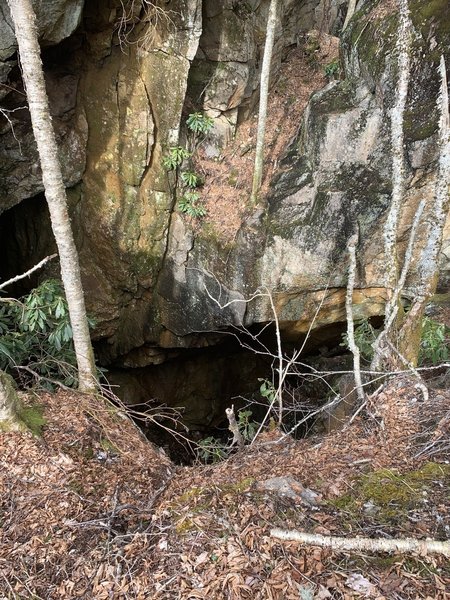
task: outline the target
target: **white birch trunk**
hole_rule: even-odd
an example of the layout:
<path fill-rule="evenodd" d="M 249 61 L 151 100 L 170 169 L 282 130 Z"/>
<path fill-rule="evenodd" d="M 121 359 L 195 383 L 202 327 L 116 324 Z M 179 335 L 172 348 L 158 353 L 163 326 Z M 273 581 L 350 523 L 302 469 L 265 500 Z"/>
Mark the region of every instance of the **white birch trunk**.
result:
<path fill-rule="evenodd" d="M 350 238 L 348 245 L 348 249 L 350 261 L 347 286 L 346 301 L 347 332 L 348 346 L 353 356 L 353 369 L 356 389 L 358 398 L 360 402 L 364 402 L 365 398 L 361 375 L 360 362 L 360 351 L 355 341 L 354 332 L 353 307 L 353 294 L 355 281 L 356 265 L 356 246 L 358 239 L 358 235 L 356 234 Z"/>
<path fill-rule="evenodd" d="M 450 165 L 450 130 L 449 99 L 445 59 L 441 55 L 439 70 L 441 81 L 440 92 L 437 103 L 440 118 L 439 123 L 439 150 L 438 170 L 434 201 L 431 213 L 428 218 L 427 241 L 426 245 L 422 252 L 419 263 L 421 283 L 421 294 L 427 300 L 434 292 L 434 280 L 438 270 L 438 262 L 444 228 L 449 205 Z"/>
<path fill-rule="evenodd" d="M 278 539 L 301 542 L 310 545 L 328 548 L 339 551 L 345 551 L 354 550 L 359 552 L 363 551 L 376 552 L 401 553 L 409 553 L 411 552 L 423 554 L 432 553 L 441 554 L 445 556 L 450 556 L 450 542 L 446 541 L 426 540 L 420 540 L 412 538 L 394 539 L 348 538 L 328 536 L 323 536 L 319 534 L 310 534 L 292 530 L 271 529 L 270 535 Z"/>
<path fill-rule="evenodd" d="M 394 289 L 397 283 L 398 269 L 396 246 L 400 208 L 403 200 L 405 188 L 405 167 L 403 126 L 410 74 L 411 25 L 409 13 L 408 0 L 398 0 L 399 12 L 399 28 L 397 33 L 398 71 L 399 71 L 395 104 L 391 112 L 391 141 L 392 163 L 392 182 L 393 186 L 391 204 L 385 225 L 384 231 L 386 270 L 385 284 L 388 292 Z"/>
<path fill-rule="evenodd" d="M 395 321 L 399 306 L 401 290 L 398 288 L 399 270 L 397 251 L 397 239 L 400 211 L 405 192 L 405 167 L 404 144 L 404 115 L 407 99 L 410 74 L 411 32 L 412 27 L 409 11 L 408 0 L 397 0 L 399 11 L 399 25 L 397 33 L 396 49 L 398 56 L 398 74 L 397 91 L 394 105 L 391 112 L 391 142 L 392 164 L 392 194 L 391 203 L 384 227 L 385 273 L 386 300 L 384 329 L 375 343 L 372 367 L 377 371 L 381 366 L 382 359 L 393 367 L 395 363 L 392 353 L 388 349 L 391 340 L 394 346 L 396 341 L 391 336 L 396 334 L 395 327 L 391 327 Z M 397 302 L 393 302 L 396 292 L 398 292 Z"/>
<path fill-rule="evenodd" d="M 275 31 L 277 19 L 278 0 L 271 0 L 268 17 L 263 60 L 261 71 L 260 93 L 257 138 L 251 201 L 256 203 L 262 182 L 264 153 L 264 142 L 267 113 L 270 77 L 270 68 L 273 50 Z"/>
<path fill-rule="evenodd" d="M 68 304 L 73 335 L 74 346 L 78 365 L 79 387 L 81 391 L 91 391 L 96 388 L 95 365 L 84 301 L 77 250 L 74 241 L 67 206 L 66 194 L 59 161 L 56 140 L 51 119 L 42 66 L 35 14 L 30 0 L 7 0 L 13 21 L 18 44 L 24 82 L 27 94 L 34 136 L 36 140 L 42 171 L 43 182 L 51 219 L 52 227 L 59 253 L 62 279 Z"/>

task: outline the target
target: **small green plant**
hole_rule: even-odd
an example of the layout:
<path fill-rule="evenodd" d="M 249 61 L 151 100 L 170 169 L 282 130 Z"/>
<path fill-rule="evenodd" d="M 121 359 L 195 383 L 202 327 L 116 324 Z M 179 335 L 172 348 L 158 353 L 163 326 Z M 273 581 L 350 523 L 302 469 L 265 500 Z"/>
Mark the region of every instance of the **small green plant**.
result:
<path fill-rule="evenodd" d="M 192 154 L 179 145 L 175 147 L 170 147 L 167 155 L 163 159 L 163 165 L 166 170 L 173 170 L 180 166 L 185 159 L 190 157 Z"/>
<path fill-rule="evenodd" d="M 190 191 L 186 191 L 179 201 L 178 206 L 179 210 L 184 213 L 191 217 L 198 218 L 204 217 L 206 214 L 206 209 L 204 205 L 199 202 L 201 196 L 196 192 Z"/>
<path fill-rule="evenodd" d="M 356 327 L 354 332 L 355 342 L 360 351 L 362 358 L 369 362 L 373 359 L 373 345 L 378 335 L 378 331 L 373 327 L 367 319 L 365 319 Z M 348 338 L 346 332 L 342 337 L 343 341 L 340 345 L 348 349 Z"/>
<path fill-rule="evenodd" d="M 226 446 L 221 441 L 213 436 L 208 437 L 199 441 L 196 453 L 199 460 L 204 463 L 216 463 L 222 460 L 227 457 Z"/>
<path fill-rule="evenodd" d="M 212 118 L 200 112 L 190 113 L 187 119 L 186 124 L 191 134 L 188 140 L 188 146 L 192 151 L 187 150 L 181 146 L 170 147 L 168 153 L 163 159 L 163 165 L 165 169 L 169 171 L 178 169 L 186 159 L 192 157 L 200 142 L 199 137 L 200 134 L 206 135 L 213 126 L 214 122 Z M 198 174 L 191 170 L 181 171 L 180 178 L 185 189 L 188 188 L 178 201 L 178 207 L 180 211 L 194 218 L 201 218 L 205 216 L 207 211 L 205 207 L 200 201 L 200 195 L 193 190 L 203 184 L 203 180 Z"/>
<path fill-rule="evenodd" d="M 266 399 L 271 403 L 274 399 L 276 395 L 276 390 L 272 382 L 266 379 L 262 379 L 260 378 L 257 380 L 262 382 L 262 383 L 260 387 L 260 393 L 262 397 Z"/>
<path fill-rule="evenodd" d="M 252 414 L 252 410 L 242 410 L 238 412 L 238 419 L 237 419 L 239 430 L 243 437 L 246 442 L 251 442 L 256 434 L 258 428 L 258 424 L 254 421 L 251 420 Z"/>
<path fill-rule="evenodd" d="M 434 365 L 447 361 L 449 357 L 449 339 L 450 329 L 444 324 L 438 322 L 428 317 L 424 317 L 422 324 L 422 331 L 419 355 L 419 364 L 430 363 Z"/>
<path fill-rule="evenodd" d="M 200 112 L 194 112 L 189 115 L 186 121 L 189 130 L 196 134 L 207 134 L 212 128 L 214 124 L 214 120 L 210 117 Z"/>
<path fill-rule="evenodd" d="M 324 73 L 326 77 L 330 80 L 336 79 L 339 77 L 340 71 L 340 63 L 339 59 L 334 59 L 334 60 L 327 64 L 324 68 Z"/>
<path fill-rule="evenodd" d="M 181 173 L 181 179 L 186 186 L 191 188 L 195 188 L 199 186 L 202 182 L 201 177 L 194 172 L 186 171 L 185 171 Z"/>

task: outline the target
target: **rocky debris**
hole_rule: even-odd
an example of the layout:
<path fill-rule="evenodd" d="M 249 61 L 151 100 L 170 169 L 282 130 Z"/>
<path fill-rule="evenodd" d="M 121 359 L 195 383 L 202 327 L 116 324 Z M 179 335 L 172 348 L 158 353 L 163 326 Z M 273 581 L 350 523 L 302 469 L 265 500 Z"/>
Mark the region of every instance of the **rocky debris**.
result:
<path fill-rule="evenodd" d="M 264 491 L 274 493 L 282 497 L 288 498 L 299 504 L 306 504 L 310 506 L 318 506 L 320 497 L 320 495 L 310 489 L 306 488 L 292 477 L 276 477 L 255 483 L 255 489 L 258 491 Z"/>

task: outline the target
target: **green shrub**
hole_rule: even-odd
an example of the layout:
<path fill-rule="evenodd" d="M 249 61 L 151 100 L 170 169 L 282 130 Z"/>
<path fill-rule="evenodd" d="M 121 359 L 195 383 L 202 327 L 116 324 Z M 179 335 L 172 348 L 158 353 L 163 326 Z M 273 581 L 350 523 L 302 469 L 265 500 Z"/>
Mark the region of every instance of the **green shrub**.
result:
<path fill-rule="evenodd" d="M 222 460 L 227 457 L 226 445 L 216 438 L 212 436 L 211 436 L 199 441 L 196 453 L 199 460 L 204 463 L 216 463 Z"/>
<path fill-rule="evenodd" d="M 434 365 L 447 361 L 449 357 L 449 339 L 450 329 L 444 324 L 438 322 L 428 317 L 424 317 L 422 324 L 422 330 L 419 354 L 419 364 L 430 363 Z"/>
<path fill-rule="evenodd" d="M 209 436 L 199 442 L 196 451 L 197 459 L 204 463 L 217 463 L 227 458 L 230 454 L 231 448 L 227 443 L 213 436 Z M 251 420 L 252 415 L 252 411 L 248 410 L 242 410 L 238 412 L 237 422 L 239 429 L 243 437 L 246 442 L 251 442 L 256 434 L 258 428 L 258 424 Z"/>
<path fill-rule="evenodd" d="M 26 296 L 18 300 L 0 300 L 0 368 L 14 376 L 23 385 L 28 385 L 39 377 L 45 378 L 38 383 L 47 388 L 53 388 L 48 379 L 59 381 L 68 386 L 75 386 L 77 382 L 76 363 L 67 304 L 60 281 L 51 279 L 45 281 Z M 89 326 L 93 326 L 92 320 Z"/>
<path fill-rule="evenodd" d="M 207 134 L 212 128 L 214 124 L 214 120 L 210 117 L 200 112 L 194 112 L 189 115 L 186 121 L 189 130 L 196 134 Z"/>
<path fill-rule="evenodd" d="M 243 437 L 246 442 L 251 442 L 255 436 L 258 429 L 258 424 L 254 421 L 251 420 L 252 414 L 252 410 L 242 410 L 238 412 L 238 417 L 237 421 L 239 429 Z"/>
<path fill-rule="evenodd" d="M 372 360 L 374 351 L 373 349 L 373 345 L 377 337 L 379 332 L 371 325 L 367 319 L 366 319 L 357 326 L 354 331 L 355 342 L 360 351 L 361 357 L 368 362 Z M 348 349 L 348 337 L 346 332 L 342 337 L 343 341 L 340 345 Z"/>
<path fill-rule="evenodd" d="M 186 171 L 185 171 L 181 173 L 181 179 L 182 181 L 187 187 L 194 188 L 198 187 L 202 182 L 201 177 L 194 172 Z"/>
<path fill-rule="evenodd" d="M 326 77 L 330 80 L 336 79 L 339 77 L 340 71 L 340 63 L 339 59 L 335 59 L 324 67 L 324 73 Z"/>
<path fill-rule="evenodd" d="M 269 403 L 272 403 L 274 399 L 276 394 L 276 390 L 272 382 L 266 379 L 263 379 L 259 378 L 258 381 L 261 381 L 260 392 L 261 396 L 269 401 Z"/>
<path fill-rule="evenodd" d="M 449 346 L 449 339 L 450 329 L 444 324 L 438 322 L 428 317 L 424 317 L 422 324 L 422 329 L 419 356 L 419 364 L 431 364 L 435 365 L 448 360 L 450 355 Z M 366 319 L 362 323 L 355 328 L 355 341 L 361 353 L 361 357 L 370 362 L 373 357 L 373 345 L 379 333 Z M 347 334 L 345 332 L 341 346 L 348 348 Z"/>

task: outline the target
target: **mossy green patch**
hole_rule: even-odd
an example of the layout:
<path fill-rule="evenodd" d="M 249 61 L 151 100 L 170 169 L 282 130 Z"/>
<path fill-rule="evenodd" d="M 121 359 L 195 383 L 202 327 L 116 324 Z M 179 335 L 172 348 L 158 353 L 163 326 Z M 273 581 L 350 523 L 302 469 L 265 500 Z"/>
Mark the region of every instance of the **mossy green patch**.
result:
<path fill-rule="evenodd" d="M 420 469 L 404 473 L 387 469 L 378 470 L 363 476 L 354 481 L 351 492 L 330 501 L 331 505 L 345 514 L 344 520 L 355 522 L 361 517 L 361 513 L 374 516 L 377 520 L 389 523 L 394 523 L 403 518 L 408 511 L 422 507 L 429 490 L 433 484 L 443 485 L 449 490 L 450 478 L 450 465 L 431 462 L 427 462 Z"/>
<path fill-rule="evenodd" d="M 235 483 L 229 484 L 224 484 L 218 487 L 220 491 L 228 495 L 231 494 L 240 494 L 248 491 L 255 481 L 254 477 L 247 477 Z"/>
<path fill-rule="evenodd" d="M 109 453 L 112 454 L 119 454 L 119 451 L 117 447 L 109 440 L 105 438 L 101 438 L 100 443 L 101 446 L 104 451 Z"/>
<path fill-rule="evenodd" d="M 41 437 L 43 427 L 47 424 L 47 420 L 44 416 L 44 406 L 37 404 L 32 405 L 23 406 L 20 411 L 19 417 L 32 432 L 35 435 Z"/>

